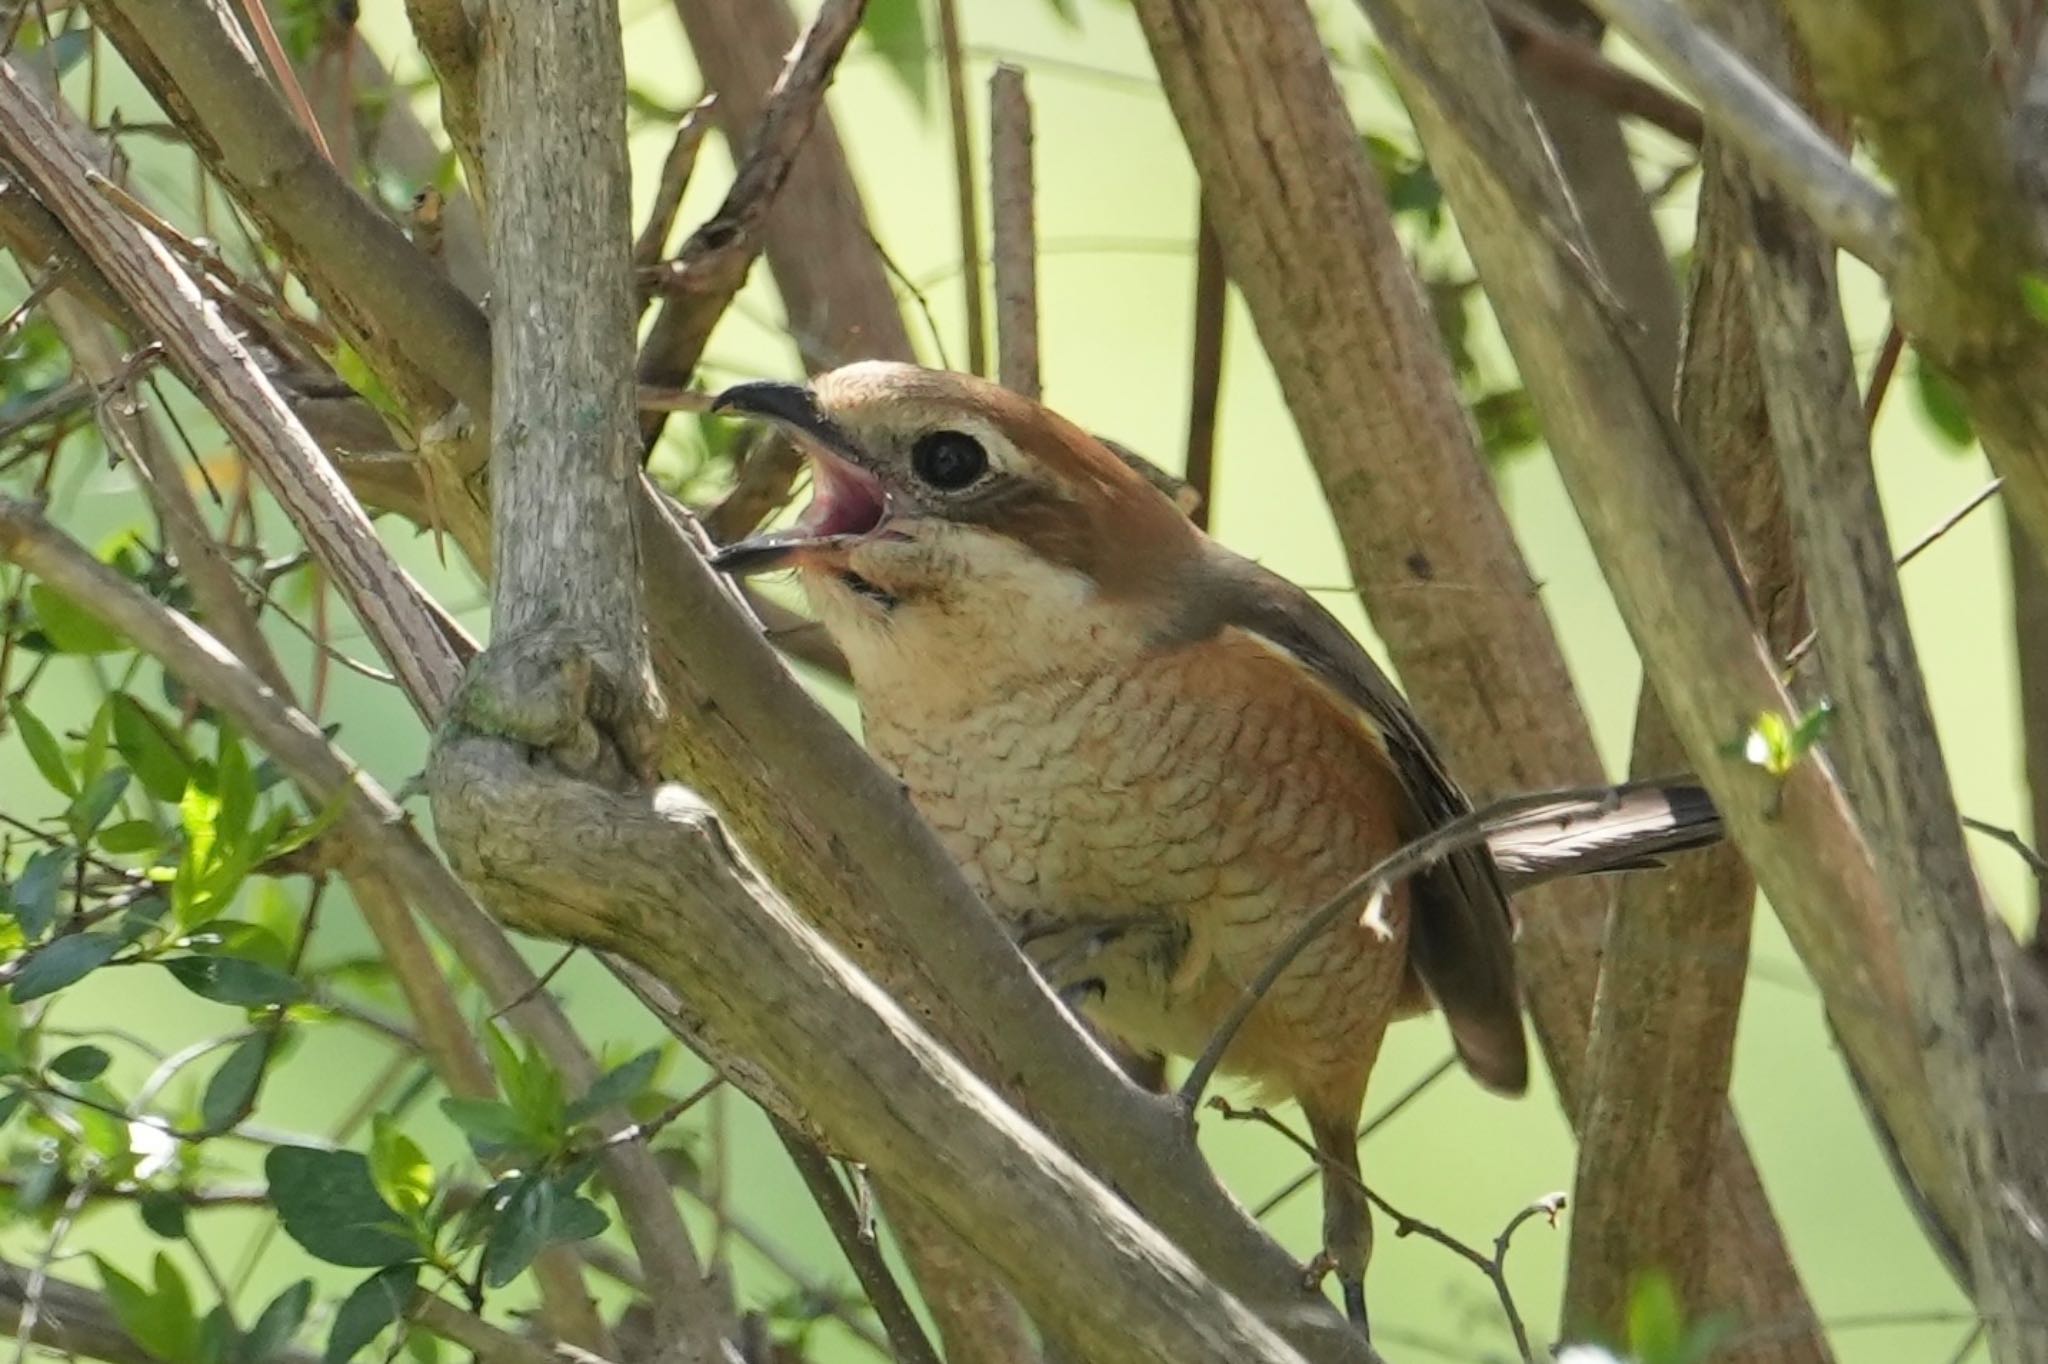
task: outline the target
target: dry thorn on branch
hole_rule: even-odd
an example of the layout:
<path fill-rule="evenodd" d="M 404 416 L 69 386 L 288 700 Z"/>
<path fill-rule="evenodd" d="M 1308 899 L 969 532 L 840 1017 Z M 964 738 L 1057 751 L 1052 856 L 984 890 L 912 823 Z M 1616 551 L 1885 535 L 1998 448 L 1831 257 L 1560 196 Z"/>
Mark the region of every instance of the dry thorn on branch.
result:
<path fill-rule="evenodd" d="M 1537 1364 L 1538 1357 L 1506 1277 L 1506 1261 L 1514 1236 L 1526 1222 L 1541 1216 L 1555 1229 L 1568 1201 L 1565 1192 L 1550 1193 L 1515 1212 L 1495 1238 L 1491 1255 L 1482 1252 L 1433 1224 L 1401 1211 L 1352 1173 L 1331 1162 L 1309 1142 L 1261 1106 L 1239 1109 L 1221 1095 L 1208 1100 L 1208 1106 L 1230 1121 L 1250 1121 L 1271 1129 L 1309 1156 L 1329 1175 L 1333 1173 L 1351 1182 L 1378 1210 L 1393 1220 L 1395 1237 L 1420 1236 L 1449 1250 L 1481 1271 L 1492 1284 L 1524 1364 Z"/>
<path fill-rule="evenodd" d="M 1002 64 L 990 78 L 992 250 L 998 355 L 997 378 L 1004 387 L 1036 401 L 1041 395 L 1032 113 L 1022 69 Z"/>

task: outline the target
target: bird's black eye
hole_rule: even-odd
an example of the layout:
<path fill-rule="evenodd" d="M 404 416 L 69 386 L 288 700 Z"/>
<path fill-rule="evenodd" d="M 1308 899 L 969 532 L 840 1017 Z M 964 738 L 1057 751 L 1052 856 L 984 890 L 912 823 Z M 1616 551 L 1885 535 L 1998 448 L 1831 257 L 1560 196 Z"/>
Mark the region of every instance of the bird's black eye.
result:
<path fill-rule="evenodd" d="M 912 449 L 912 467 L 919 479 L 935 488 L 949 491 L 965 488 L 983 475 L 988 468 L 988 456 L 980 442 L 966 433 L 954 430 L 941 430 L 928 433 L 917 440 Z"/>

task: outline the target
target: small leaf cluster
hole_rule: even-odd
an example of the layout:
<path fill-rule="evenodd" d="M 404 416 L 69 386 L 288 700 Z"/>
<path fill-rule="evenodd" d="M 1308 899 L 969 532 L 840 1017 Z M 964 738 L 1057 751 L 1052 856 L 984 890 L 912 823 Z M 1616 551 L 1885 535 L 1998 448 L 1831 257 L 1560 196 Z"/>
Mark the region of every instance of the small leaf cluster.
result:
<path fill-rule="evenodd" d="M 424 1283 L 458 1285 L 473 1308 L 524 1273 L 545 1249 L 602 1235 L 610 1218 L 584 1190 L 596 1168 L 595 1147 L 605 1139 L 589 1124 L 603 1111 L 632 1104 L 647 1094 L 662 1054 L 651 1049 L 606 1072 L 579 1099 L 567 1099 L 559 1072 L 533 1049 L 515 1046 L 493 1025 L 482 1031 L 503 1099 L 450 1097 L 440 1105 L 495 1177 L 480 1191 L 461 1189 L 438 1175 L 420 1147 L 387 1116 L 378 1115 L 368 1152 L 287 1146 L 271 1150 L 265 1162 L 268 1191 L 287 1234 L 312 1256 L 331 1264 L 374 1271 L 358 1283 L 335 1315 L 325 1355 L 331 1362 L 350 1358 L 406 1315 Z"/>

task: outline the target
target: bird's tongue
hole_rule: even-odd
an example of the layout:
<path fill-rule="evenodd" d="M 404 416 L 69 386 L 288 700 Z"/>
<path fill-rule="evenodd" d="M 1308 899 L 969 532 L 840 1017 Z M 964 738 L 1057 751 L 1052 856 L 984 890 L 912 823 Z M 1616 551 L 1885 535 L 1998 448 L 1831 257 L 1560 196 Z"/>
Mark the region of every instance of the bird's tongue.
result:
<path fill-rule="evenodd" d="M 840 458 L 815 450 L 806 450 L 813 470 L 814 489 L 812 499 L 795 524 L 787 529 L 758 535 L 725 547 L 712 557 L 713 566 L 726 572 L 741 574 L 779 568 L 800 551 L 846 543 L 875 531 L 887 514 L 886 496 L 875 477 Z"/>

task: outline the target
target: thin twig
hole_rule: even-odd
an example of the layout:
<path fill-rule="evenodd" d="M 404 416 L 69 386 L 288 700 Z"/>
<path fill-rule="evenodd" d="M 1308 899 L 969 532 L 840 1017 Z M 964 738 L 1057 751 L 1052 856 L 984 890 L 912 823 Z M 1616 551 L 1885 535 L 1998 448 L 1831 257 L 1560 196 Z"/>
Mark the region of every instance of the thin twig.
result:
<path fill-rule="evenodd" d="M 1356 1137 L 1361 1144 L 1405 1110 L 1437 1083 L 1458 1068 L 1458 1059 L 1454 1053 L 1444 1057 L 1362 1125 Z M 1316 1170 L 1312 1167 L 1291 1180 L 1254 1208 L 1254 1217 L 1264 1218 L 1282 1203 L 1312 1183 L 1316 1177 Z"/>
<path fill-rule="evenodd" d="M 1183 477 L 1196 499 L 1189 516 L 1205 532 L 1212 525 L 1215 446 L 1222 374 L 1227 295 L 1227 281 L 1220 238 L 1205 204 L 1198 209 L 1190 374 L 1190 401 Z"/>
<path fill-rule="evenodd" d="M 990 79 L 992 256 L 996 310 L 997 376 L 1003 387 L 1036 401 L 1041 395 L 1032 111 L 1022 69 L 1007 64 L 999 66 Z"/>
<path fill-rule="evenodd" d="M 947 90 L 955 178 L 957 223 L 967 336 L 967 362 L 970 373 L 987 375 L 986 332 L 982 286 L 980 233 L 975 192 L 974 158 L 965 87 L 965 61 L 955 0 L 938 0 L 940 44 Z"/>
<path fill-rule="evenodd" d="M 2003 478 L 1993 478 L 1956 508 L 1944 516 L 1897 556 L 1895 568 L 1904 567 L 1952 531 L 1962 522 L 2001 491 Z M 1786 669 L 1798 668 L 1818 642 L 1818 630 L 1813 630 L 1799 640 L 1785 656 Z"/>
<path fill-rule="evenodd" d="M 939 1358 L 871 1235 L 863 1234 L 862 1221 L 827 1157 L 804 1135 L 771 1115 L 777 1136 L 861 1284 L 890 1341 L 899 1364 L 938 1364 Z"/>
<path fill-rule="evenodd" d="M 1558 1191 L 1532 1202 L 1512 1215 L 1495 1239 L 1490 1256 L 1432 1224 L 1399 1210 L 1355 1175 L 1333 1162 L 1263 1107 L 1239 1109 L 1219 1095 L 1208 1103 L 1227 1120 L 1255 1122 L 1271 1129 L 1314 1159 L 1325 1172 L 1343 1177 L 1395 1223 L 1394 1234 L 1399 1239 L 1415 1234 L 1442 1246 L 1480 1270 L 1493 1286 L 1524 1364 L 1535 1364 L 1538 1358 L 1506 1277 L 1506 1260 L 1514 1235 L 1526 1222 L 1543 1215 L 1554 1228 L 1566 1205 L 1566 1194 Z"/>
<path fill-rule="evenodd" d="M 672 232 L 681 202 L 689 182 L 716 103 L 716 95 L 706 95 L 690 107 L 681 119 L 659 174 L 655 194 L 646 220 L 634 244 L 631 259 L 636 272 L 652 267 L 658 262 Z"/>
<path fill-rule="evenodd" d="M 2048 859 L 2032 847 L 2014 830 L 1992 824 L 1964 815 L 1960 818 L 1964 827 L 1992 838 L 2006 846 L 2022 859 L 2036 878 L 2048 881 Z"/>

